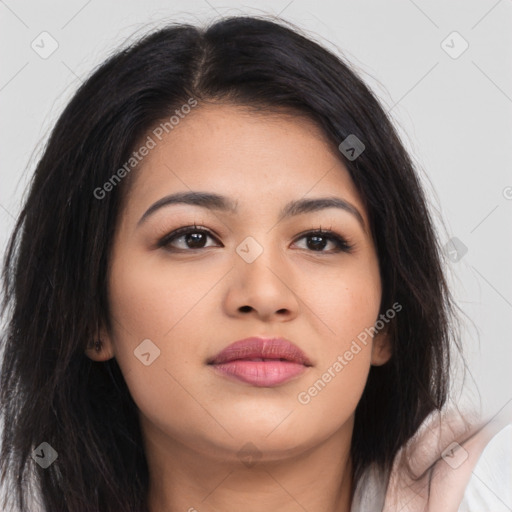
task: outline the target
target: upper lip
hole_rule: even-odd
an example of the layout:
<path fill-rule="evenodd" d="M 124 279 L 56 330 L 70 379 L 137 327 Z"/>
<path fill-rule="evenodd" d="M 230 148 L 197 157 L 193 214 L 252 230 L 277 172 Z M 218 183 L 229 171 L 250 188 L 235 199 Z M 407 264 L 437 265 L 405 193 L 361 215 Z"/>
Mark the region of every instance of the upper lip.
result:
<path fill-rule="evenodd" d="M 303 352 L 293 343 L 283 338 L 273 338 L 251 337 L 234 342 L 225 348 L 215 356 L 207 361 L 208 364 L 219 364 L 235 360 L 256 358 L 273 359 L 283 359 L 292 362 L 300 363 L 306 366 L 312 366 L 312 364 Z"/>

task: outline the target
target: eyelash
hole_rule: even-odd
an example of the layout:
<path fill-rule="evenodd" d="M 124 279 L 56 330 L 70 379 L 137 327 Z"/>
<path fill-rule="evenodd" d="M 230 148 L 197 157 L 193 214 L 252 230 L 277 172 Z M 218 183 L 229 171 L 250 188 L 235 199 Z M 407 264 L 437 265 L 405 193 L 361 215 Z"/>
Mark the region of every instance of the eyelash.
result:
<path fill-rule="evenodd" d="M 336 246 L 336 250 L 326 251 L 323 250 L 317 251 L 312 250 L 308 252 L 323 254 L 332 254 L 341 252 L 352 253 L 353 246 L 345 238 L 330 230 L 324 230 L 320 229 L 308 231 L 299 235 L 296 241 L 305 238 L 317 236 L 333 242 Z M 157 246 L 165 248 L 169 251 L 174 252 L 190 252 L 209 248 L 207 247 L 197 248 L 179 249 L 170 247 L 170 243 L 188 234 L 195 233 L 200 233 L 208 236 L 213 239 L 218 240 L 209 230 L 194 225 L 180 228 L 164 236 L 158 241 Z"/>

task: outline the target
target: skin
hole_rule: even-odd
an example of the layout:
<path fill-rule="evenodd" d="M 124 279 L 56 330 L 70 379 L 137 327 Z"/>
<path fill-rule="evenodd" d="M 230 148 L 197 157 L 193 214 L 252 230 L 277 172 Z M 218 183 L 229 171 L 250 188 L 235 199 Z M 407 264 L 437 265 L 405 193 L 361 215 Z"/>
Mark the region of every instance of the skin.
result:
<path fill-rule="evenodd" d="M 337 152 L 314 123 L 304 118 L 265 113 L 254 114 L 233 105 L 210 104 L 197 107 L 152 149 L 138 167 L 116 231 L 109 275 L 109 299 L 115 328 L 99 333 L 104 345 L 100 354 L 88 349 L 87 355 L 98 362 L 116 357 L 138 409 L 150 474 L 149 505 L 151 512 L 188 511 L 262 511 L 291 512 L 307 510 L 349 512 L 351 502 L 352 467 L 349 453 L 355 409 L 363 391 L 371 365 L 382 365 L 392 356 L 386 330 L 379 331 L 307 405 L 298 402 L 298 393 L 306 391 L 349 349 L 354 338 L 377 321 L 382 291 L 377 258 L 363 202 Z M 251 336 L 282 336 L 295 343 L 314 364 L 294 379 L 274 387 L 258 387 L 224 377 L 205 362 L 234 341 Z M 175 204 L 161 208 L 137 225 L 145 210 L 167 194 L 192 191 L 216 192 L 238 201 L 236 214 L 205 209 L 194 205 Z M 277 222 L 280 209 L 291 200 L 326 196 L 344 198 L 360 212 L 364 226 L 351 213 L 335 207 L 302 214 Z M 203 249 L 181 237 L 166 248 L 157 246 L 158 240 L 175 229 L 195 224 L 212 232 L 213 237 L 202 238 Z M 333 230 L 353 243 L 353 252 L 337 252 L 334 242 L 311 245 L 311 237 L 297 236 L 320 228 Z M 263 248 L 263 253 L 249 264 L 234 249 L 249 235 Z M 133 353 L 144 339 L 149 339 L 160 349 L 160 355 L 147 367 Z M 247 463 L 238 453 L 248 442 L 257 456 L 255 464 Z"/>

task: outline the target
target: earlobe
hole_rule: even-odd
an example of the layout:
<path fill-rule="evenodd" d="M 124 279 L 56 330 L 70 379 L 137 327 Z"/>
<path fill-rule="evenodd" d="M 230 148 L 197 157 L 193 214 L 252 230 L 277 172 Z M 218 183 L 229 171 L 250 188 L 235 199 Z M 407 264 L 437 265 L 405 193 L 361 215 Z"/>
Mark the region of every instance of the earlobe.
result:
<path fill-rule="evenodd" d="M 114 353 L 111 341 L 108 337 L 104 335 L 95 339 L 91 340 L 84 352 L 86 356 L 95 361 L 105 361 L 114 357 Z"/>
<path fill-rule="evenodd" d="M 377 333 L 373 339 L 372 347 L 371 364 L 375 366 L 379 366 L 383 365 L 389 361 L 392 355 L 391 341 L 389 332 L 386 330 Z"/>

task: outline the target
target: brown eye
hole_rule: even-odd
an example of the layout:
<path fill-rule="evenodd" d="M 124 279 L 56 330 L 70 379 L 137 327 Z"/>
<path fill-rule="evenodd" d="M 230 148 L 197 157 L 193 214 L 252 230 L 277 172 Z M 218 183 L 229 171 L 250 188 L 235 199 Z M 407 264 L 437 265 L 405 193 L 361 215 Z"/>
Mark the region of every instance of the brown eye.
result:
<path fill-rule="evenodd" d="M 206 244 L 208 238 L 214 239 L 213 235 L 207 230 L 198 228 L 195 226 L 188 226 L 176 230 L 162 238 L 158 243 L 158 247 L 165 247 L 171 250 L 175 249 L 178 250 L 190 250 L 207 248 Z M 176 246 L 177 242 L 180 246 Z"/>
<path fill-rule="evenodd" d="M 346 240 L 346 239 L 331 231 L 317 230 L 303 234 L 298 240 L 307 239 L 306 246 L 307 249 L 314 252 L 326 253 L 345 252 L 351 252 L 352 247 Z M 324 249 L 330 242 L 335 249 L 325 251 Z"/>

